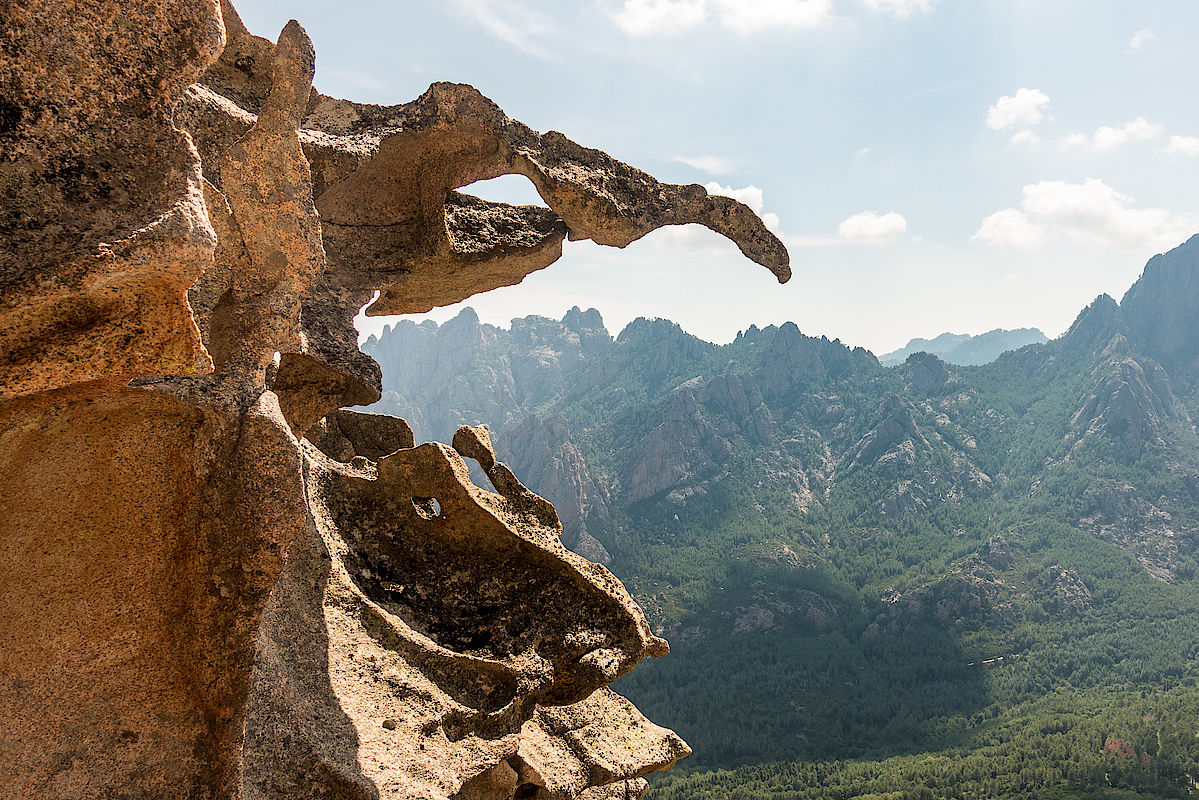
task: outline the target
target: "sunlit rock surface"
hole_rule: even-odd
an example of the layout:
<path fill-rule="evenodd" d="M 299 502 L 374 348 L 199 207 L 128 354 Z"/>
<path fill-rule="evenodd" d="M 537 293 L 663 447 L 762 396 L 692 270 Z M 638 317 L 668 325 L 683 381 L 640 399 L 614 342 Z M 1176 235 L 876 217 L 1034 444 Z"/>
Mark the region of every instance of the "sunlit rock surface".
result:
<path fill-rule="evenodd" d="M 556 260 L 566 237 L 621 247 L 662 225 L 698 222 L 726 236 L 784 281 L 789 275 L 787 252 L 747 207 L 694 186 L 671 186 L 554 133 L 538 135 L 466 85 L 435 84 L 413 103 L 385 108 L 329 98 L 310 90 L 316 55 L 301 25 L 291 21 L 274 42 L 250 35 L 227 2 L 56 3 L 9 0 L 0 3 L 0 597 L 0 781 L 4 796 L 38 798 L 629 798 L 644 792 L 643 776 L 687 755 L 687 746 L 604 687 L 644 658 L 668 651 L 611 573 L 562 547 L 559 515 L 494 455 L 486 428 L 461 429 L 450 446 L 415 442 L 404 420 L 343 410 L 379 398 L 380 367 L 357 348 L 352 316 L 379 291 L 368 314 L 418 312 L 516 281 Z M 509 172 L 529 177 L 550 209 L 483 202 L 455 190 Z M 473 485 L 464 458 L 475 460 L 495 491 Z"/>

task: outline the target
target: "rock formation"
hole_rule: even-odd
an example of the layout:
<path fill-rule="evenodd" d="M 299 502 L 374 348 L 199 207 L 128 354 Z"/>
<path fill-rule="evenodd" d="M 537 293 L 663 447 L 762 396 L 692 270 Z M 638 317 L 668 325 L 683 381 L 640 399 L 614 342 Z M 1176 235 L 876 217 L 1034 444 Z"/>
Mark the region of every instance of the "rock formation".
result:
<path fill-rule="evenodd" d="M 688 753 L 687 746 L 604 687 L 643 657 L 667 652 L 612 574 L 563 548 L 558 514 L 498 461 L 483 430 L 462 429 L 451 446 L 415 443 L 403 420 L 339 410 L 379 398 L 379 365 L 358 350 L 351 318 L 378 291 L 369 315 L 424 310 L 520 279 L 556 260 L 566 237 L 621 247 L 662 225 L 701 222 L 786 281 L 787 252 L 747 207 L 694 186 L 671 186 L 554 133 L 536 134 L 466 85 L 435 84 L 413 103 L 384 108 L 326 97 L 310 89 L 316 57 L 303 28 L 291 21 L 273 43 L 249 34 L 228 2 L 1 0 L 0 5 L 0 594 L 7 616 L 0 638 L 0 795 L 27 798 L 611 798 L 639 796 L 645 775 Z M 456 191 L 474 181 L 512 173 L 528 176 L 550 208 L 495 205 Z M 473 485 L 464 458 L 476 460 L 495 492 Z"/>

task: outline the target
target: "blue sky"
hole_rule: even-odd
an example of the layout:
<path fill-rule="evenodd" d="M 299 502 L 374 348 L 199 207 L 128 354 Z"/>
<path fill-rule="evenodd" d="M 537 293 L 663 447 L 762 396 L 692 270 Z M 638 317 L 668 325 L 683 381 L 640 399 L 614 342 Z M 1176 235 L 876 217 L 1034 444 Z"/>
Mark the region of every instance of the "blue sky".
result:
<path fill-rule="evenodd" d="M 1194 102 L 1199 63 L 1199 3 L 1189 0 L 443 0 L 432 2 L 244 0 L 236 5 L 252 32 L 273 38 L 291 16 L 302 22 L 317 45 L 317 88 L 328 94 L 379 103 L 405 103 L 438 79 L 471 83 L 516 118 L 541 131 L 555 129 L 671 182 L 708 184 L 711 191 L 731 192 L 767 213 L 791 251 L 794 277 L 785 287 L 706 229 L 677 228 L 656 232 L 622 250 L 568 242 L 563 260 L 518 285 L 474 297 L 467 303 L 494 325 L 531 313 L 560 317 L 571 305 L 598 307 L 614 332 L 636 316 L 666 316 L 707 340 L 727 341 L 747 325 L 795 321 L 803 331 L 884 352 L 916 336 L 1028 326 L 1059 335 L 1084 305 L 1103 291 L 1120 297 L 1152 256 L 1199 232 L 1199 105 Z M 524 178 L 506 178 L 468 189 L 490 200 L 539 202 Z M 366 320 L 363 331 L 377 331 L 388 319 Z M 458 312 L 451 306 L 428 315 L 439 320 Z"/>

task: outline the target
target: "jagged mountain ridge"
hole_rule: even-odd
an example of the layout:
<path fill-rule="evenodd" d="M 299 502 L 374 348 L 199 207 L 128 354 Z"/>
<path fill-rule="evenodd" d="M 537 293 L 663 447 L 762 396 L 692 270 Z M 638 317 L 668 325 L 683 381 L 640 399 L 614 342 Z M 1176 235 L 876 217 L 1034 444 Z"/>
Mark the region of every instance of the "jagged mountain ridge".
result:
<path fill-rule="evenodd" d="M 635 503 L 679 486 L 686 491 L 727 466 L 734 440 L 775 445 L 776 459 L 794 461 L 775 441 L 773 407 L 785 415 L 800 389 L 865 370 L 880 370 L 876 359 L 865 350 L 803 335 L 793 323 L 746 330 L 730 345 L 721 348 L 684 332 L 677 324 L 661 319 L 636 319 L 613 340 L 604 327 L 598 311 L 573 309 L 560 321 L 534 316 L 514 320 L 509 331 L 481 323 L 470 308 L 442 325 L 404 321 L 365 342 L 362 349 L 383 363 L 385 393 L 377 408 L 409 419 L 418 440 L 442 438 L 461 425 L 489 421 L 499 451 L 557 505 L 564 521 L 564 539 L 572 548 L 582 536 L 587 552 L 607 560 L 606 552 L 586 534 L 586 517 L 594 512 L 603 518 L 612 492 L 624 503 Z M 596 448 L 598 431 L 619 459 L 606 467 L 589 466 L 579 454 L 580 434 Z M 641 424 L 627 424 L 630 417 L 640 418 Z"/>
<path fill-rule="evenodd" d="M 697 743 L 696 766 L 728 766 L 768 757 L 845 757 L 869 751 L 892 735 L 878 693 L 898 692 L 901 707 L 938 707 L 943 693 L 921 688 L 950 650 L 944 678 L 958 687 L 944 696 L 978 699 L 980 690 L 961 665 L 985 661 L 996 642 L 1043 613 L 1067 625 L 1087 626 L 1131 595 L 1112 575 L 1137 583 L 1136 598 L 1193 589 L 1199 526 L 1199 448 L 1190 411 L 1196 384 L 1148 354 L 1168 351 L 1183 365 L 1199 342 L 1145 325 L 1143 307 L 1101 295 L 1058 340 L 1011 350 L 985 366 L 956 366 L 928 353 L 917 353 L 887 369 L 866 350 L 802 334 L 796 325 L 752 327 L 726 346 L 703 342 L 667 320 L 637 320 L 612 339 L 596 312 L 573 309 L 560 321 L 528 316 L 504 332 L 467 313 L 441 326 L 403 322 L 363 348 L 384 364 L 384 408 L 419 422 L 432 435 L 441 426 L 495 420 L 497 450 L 531 486 L 553 500 L 563 517 L 566 545 L 608 564 L 632 589 L 656 628 L 676 647 L 670 663 L 626 680 L 626 691 Z M 832 650 L 864 670 L 849 689 L 801 652 L 769 656 L 784 641 L 826 641 L 840 642 Z M 1199 239 L 1150 263 L 1130 297 L 1170 294 L 1155 285 L 1187 266 L 1199 270 Z M 438 380 L 392 382 L 390 363 L 430 376 L 452 357 L 467 366 Z M 919 677 L 895 674 L 897 663 L 921 664 Z M 400 386 L 429 386 L 425 396 L 405 395 Z M 846 708 L 880 708 L 848 721 Z M 904 639 L 925 641 L 918 653 L 905 650 Z M 1114 637 L 1126 623 L 1106 621 Z M 778 691 L 791 697 L 780 714 Z M 1179 612 L 1179 626 L 1198 618 Z M 818 689 L 823 701 L 802 701 Z"/>
<path fill-rule="evenodd" d="M 943 333 L 931 339 L 913 338 L 903 347 L 879 356 L 879 362 L 886 366 L 897 366 L 914 353 L 925 352 L 935 355 L 946 362 L 964 366 L 978 366 L 992 361 L 1003 353 L 1029 345 L 1045 343 L 1049 339 L 1038 328 L 1019 328 L 1015 329 L 995 329 L 978 335 Z"/>
<path fill-rule="evenodd" d="M 702 341 L 667 320 L 636 319 L 614 340 L 597 310 L 575 308 L 558 321 L 536 316 L 514 320 L 509 331 L 481 323 L 471 308 L 442 325 L 403 321 L 366 341 L 363 349 L 384 364 L 384 397 L 379 407 L 410 420 L 418 439 L 446 437 L 459 425 L 489 421 L 502 453 L 562 510 L 568 545 L 582 537 L 584 550 L 606 562 L 608 551 L 587 532 L 586 518 L 593 513 L 606 520 L 611 502 L 628 505 L 657 496 L 686 497 L 728 466 L 736 444 L 759 448 L 802 507 L 865 464 L 895 482 L 876 506 L 884 513 L 927 509 L 934 501 L 987 490 L 993 477 L 973 460 L 981 440 L 1009 456 L 1019 449 L 1020 432 L 1041 421 L 1027 408 L 1023 418 L 989 407 L 974 409 L 984 399 L 963 369 L 920 350 L 891 371 L 865 350 L 802 334 L 794 323 L 749 329 L 724 347 Z M 1125 300 L 1136 327 L 1119 304 L 1104 294 L 1088 307 L 1059 340 L 1004 353 L 988 373 L 1001 384 L 1032 381 L 1046 387 L 1068 381 L 1078 384 L 1070 413 L 1046 420 L 1078 447 L 1086 440 L 1112 443 L 1123 460 L 1137 460 L 1147 447 L 1163 446 L 1163 425 L 1190 423 L 1167 372 L 1146 351 L 1158 352 L 1189 369 L 1185 334 L 1161 325 L 1144 309 L 1145 297 L 1179 296 L 1156 287 L 1159 282 L 1178 280 L 1199 247 L 1199 238 L 1153 260 Z M 851 414 L 843 404 L 845 390 L 876 408 Z M 1062 375 L 1061 359 L 1068 358 L 1078 369 Z"/>

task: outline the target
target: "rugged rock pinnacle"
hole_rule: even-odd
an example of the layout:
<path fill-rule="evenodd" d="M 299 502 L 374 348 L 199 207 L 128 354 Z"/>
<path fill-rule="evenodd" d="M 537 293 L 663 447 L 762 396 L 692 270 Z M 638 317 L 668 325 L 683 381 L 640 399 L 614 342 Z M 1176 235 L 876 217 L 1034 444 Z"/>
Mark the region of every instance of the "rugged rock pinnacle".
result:
<path fill-rule="evenodd" d="M 326 97 L 311 89 L 316 55 L 301 25 L 290 21 L 274 43 L 249 34 L 229 2 L 0 0 L 0 603 L 0 785 L 5 796 L 39 798 L 591 798 L 639 797 L 647 773 L 671 766 L 689 748 L 605 687 L 643 658 L 667 652 L 617 578 L 561 546 L 558 514 L 496 458 L 485 428 L 460 430 L 453 446 L 415 443 L 404 420 L 343 410 L 379 398 L 380 367 L 358 349 L 351 318 L 378 292 L 369 314 L 418 312 L 519 280 L 557 260 L 566 237 L 621 247 L 663 225 L 698 222 L 729 238 L 783 281 L 790 277 L 786 250 L 747 207 L 694 186 L 672 186 L 554 133 L 540 134 L 513 120 L 470 86 L 437 83 L 412 103 L 385 108 Z M 550 208 L 492 204 L 456 190 L 502 173 L 527 175 Z M 463 457 L 479 461 L 495 492 L 473 485 Z"/>

